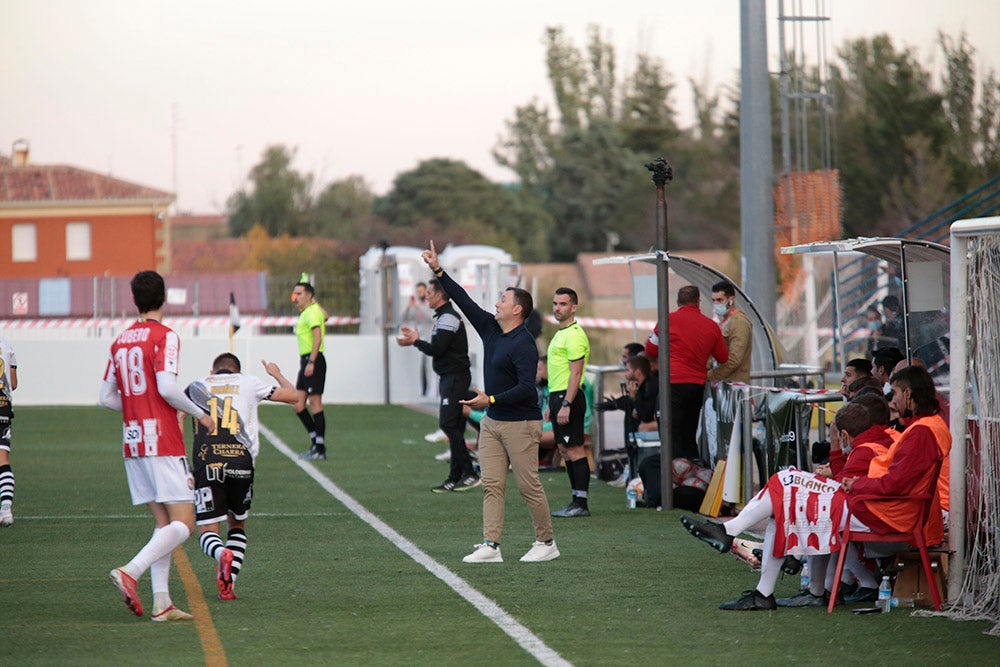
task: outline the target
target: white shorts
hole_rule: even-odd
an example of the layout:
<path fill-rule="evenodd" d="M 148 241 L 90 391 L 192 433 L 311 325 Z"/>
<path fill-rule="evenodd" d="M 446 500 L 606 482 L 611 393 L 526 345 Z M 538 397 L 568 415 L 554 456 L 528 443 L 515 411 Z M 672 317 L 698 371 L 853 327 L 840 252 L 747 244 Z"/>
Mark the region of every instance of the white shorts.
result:
<path fill-rule="evenodd" d="M 167 503 L 194 503 L 194 479 L 185 456 L 151 456 L 127 458 L 124 459 L 127 478 L 133 505 L 146 504 L 150 502 Z"/>

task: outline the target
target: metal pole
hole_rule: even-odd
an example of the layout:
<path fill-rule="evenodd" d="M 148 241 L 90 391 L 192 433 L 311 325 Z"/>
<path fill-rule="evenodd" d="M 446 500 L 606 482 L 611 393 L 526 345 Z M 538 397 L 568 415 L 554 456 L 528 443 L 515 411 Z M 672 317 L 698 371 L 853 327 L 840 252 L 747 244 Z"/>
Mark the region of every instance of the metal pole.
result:
<path fill-rule="evenodd" d="M 382 328 L 383 346 L 383 368 L 384 402 L 387 406 L 390 402 L 389 345 L 389 331 L 391 319 L 390 312 L 391 305 L 387 250 L 389 246 L 388 241 L 380 241 L 378 245 L 382 252 L 380 265 L 382 293 L 382 304 L 383 324 Z"/>
<path fill-rule="evenodd" d="M 652 172 L 652 180 L 656 187 L 656 237 L 657 305 L 659 340 L 658 369 L 658 384 L 660 417 L 659 424 L 661 467 L 661 502 L 664 509 L 673 509 L 672 483 L 672 462 L 670 381 L 669 338 L 669 257 L 667 253 L 668 220 L 664 186 L 673 179 L 672 168 L 664 158 L 660 157 L 644 166 Z"/>
<path fill-rule="evenodd" d="M 740 132 L 741 210 L 742 286 L 763 317 L 771 326 L 776 328 L 776 284 L 774 255 L 773 174 L 770 103 L 770 86 L 767 62 L 766 13 L 765 0 L 741 0 L 741 83 Z"/>

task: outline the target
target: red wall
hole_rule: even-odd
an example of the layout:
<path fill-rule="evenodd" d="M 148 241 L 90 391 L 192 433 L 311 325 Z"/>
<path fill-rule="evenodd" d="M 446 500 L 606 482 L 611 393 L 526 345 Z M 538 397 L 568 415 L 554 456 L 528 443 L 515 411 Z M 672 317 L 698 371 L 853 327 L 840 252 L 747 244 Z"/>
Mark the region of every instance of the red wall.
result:
<path fill-rule="evenodd" d="M 0 219 L 0 277 L 39 277 L 111 275 L 130 275 L 142 269 L 164 270 L 162 244 L 156 237 L 156 230 L 164 225 L 152 214 L 58 216 L 49 218 L 32 217 Z M 35 223 L 37 231 L 37 262 L 11 262 L 12 225 L 22 222 Z M 70 222 L 89 222 L 91 226 L 91 260 L 66 260 L 66 225 Z"/>

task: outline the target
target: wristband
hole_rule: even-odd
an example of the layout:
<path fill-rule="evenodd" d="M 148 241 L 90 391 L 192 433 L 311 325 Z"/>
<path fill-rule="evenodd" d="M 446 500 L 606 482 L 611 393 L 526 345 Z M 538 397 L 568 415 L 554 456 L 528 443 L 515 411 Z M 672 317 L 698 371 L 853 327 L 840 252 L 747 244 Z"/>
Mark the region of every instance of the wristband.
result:
<path fill-rule="evenodd" d="M 561 403 L 562 407 L 568 407 L 571 405 L 569 401 L 564 398 Z"/>
<path fill-rule="evenodd" d="M 440 277 L 444 274 L 444 269 L 439 266 L 440 267 L 436 270 L 431 271 L 433 272 L 435 276 Z"/>
<path fill-rule="evenodd" d="M 308 359 L 307 361 L 307 365 L 310 364 L 314 364 L 315 362 L 315 360 L 313 359 Z"/>
<path fill-rule="evenodd" d="M 494 395 L 490 395 L 489 398 L 489 404 L 491 405 L 495 404 L 496 400 Z"/>

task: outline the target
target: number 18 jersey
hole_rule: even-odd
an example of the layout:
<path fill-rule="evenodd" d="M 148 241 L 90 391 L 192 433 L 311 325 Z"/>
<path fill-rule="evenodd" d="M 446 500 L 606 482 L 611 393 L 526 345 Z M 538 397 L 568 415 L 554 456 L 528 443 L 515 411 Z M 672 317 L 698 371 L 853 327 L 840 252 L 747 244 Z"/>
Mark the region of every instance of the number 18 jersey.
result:
<path fill-rule="evenodd" d="M 122 401 L 123 423 L 123 453 L 126 458 L 153 456 L 186 456 L 185 447 L 179 424 L 177 411 L 159 394 L 156 379 L 157 371 L 178 372 L 180 343 L 177 334 L 161 323 L 153 320 L 139 320 L 119 335 L 112 344 L 104 380 L 117 383 Z"/>

